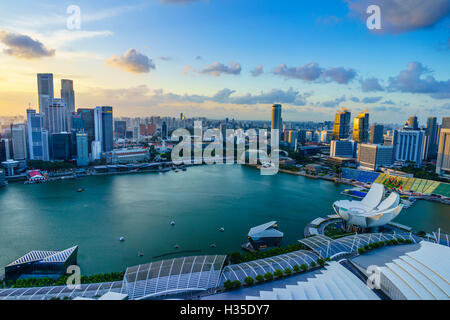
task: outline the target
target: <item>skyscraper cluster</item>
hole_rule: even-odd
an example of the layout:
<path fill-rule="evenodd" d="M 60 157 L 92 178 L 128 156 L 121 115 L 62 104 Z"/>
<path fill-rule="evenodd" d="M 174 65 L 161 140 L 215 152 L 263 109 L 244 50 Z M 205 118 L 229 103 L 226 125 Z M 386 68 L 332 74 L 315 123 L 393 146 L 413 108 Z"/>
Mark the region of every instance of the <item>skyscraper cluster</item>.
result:
<path fill-rule="evenodd" d="M 75 94 L 72 80 L 61 79 L 61 98 L 54 97 L 53 73 L 37 74 L 39 113 L 29 107 L 27 111 L 26 123 L 11 124 L 11 142 L 6 139 L 2 139 L 0 151 L 3 155 L 1 159 L 5 160 L 12 159 L 24 163 L 28 160 L 56 161 L 76 160 L 78 165 L 86 166 L 91 161 L 99 160 L 102 153 L 113 150 L 113 109 L 109 106 L 101 106 L 93 109 L 83 108 L 75 109 Z"/>

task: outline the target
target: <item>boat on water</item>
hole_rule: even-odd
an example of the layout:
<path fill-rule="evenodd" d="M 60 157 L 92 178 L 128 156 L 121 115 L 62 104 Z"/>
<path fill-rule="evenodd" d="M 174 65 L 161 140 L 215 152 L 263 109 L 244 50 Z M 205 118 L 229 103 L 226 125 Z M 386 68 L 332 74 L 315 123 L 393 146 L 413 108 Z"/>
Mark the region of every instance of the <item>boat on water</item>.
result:
<path fill-rule="evenodd" d="M 213 244 L 210 244 L 211 249 L 212 248 L 216 248 L 216 244 L 215 243 L 211 243 Z"/>
<path fill-rule="evenodd" d="M 138 255 L 140 257 L 144 256 L 145 255 L 141 252 L 139 252 Z"/>
<path fill-rule="evenodd" d="M 174 226 L 175 225 L 175 221 L 172 220 L 170 223 L 171 226 Z"/>
<path fill-rule="evenodd" d="M 77 192 L 82 192 L 85 190 L 83 188 L 79 188 L 78 190 L 77 188 Z"/>
<path fill-rule="evenodd" d="M 120 241 L 122 242 L 126 239 L 124 237 L 120 237 L 119 240 Z"/>
<path fill-rule="evenodd" d="M 224 232 L 225 230 L 222 226 L 219 230 L 220 232 Z"/>
<path fill-rule="evenodd" d="M 175 249 L 179 249 L 179 245 L 175 245 L 174 247 Z"/>

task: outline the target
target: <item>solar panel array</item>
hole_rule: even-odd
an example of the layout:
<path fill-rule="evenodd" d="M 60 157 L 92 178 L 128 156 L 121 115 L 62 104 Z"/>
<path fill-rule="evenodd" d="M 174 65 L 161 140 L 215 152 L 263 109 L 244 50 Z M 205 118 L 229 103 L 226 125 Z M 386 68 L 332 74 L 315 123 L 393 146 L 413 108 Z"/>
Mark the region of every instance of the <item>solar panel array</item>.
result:
<path fill-rule="evenodd" d="M 97 297 L 111 291 L 121 293 L 123 282 L 121 281 L 117 281 L 115 282 L 110 282 L 90 284 L 84 284 L 80 285 L 80 289 L 70 289 L 66 286 L 52 286 L 44 287 L 20 288 L 0 289 L 0 300 L 48 300 L 54 298 L 58 298 L 62 299 L 67 298 L 83 297 L 90 298 Z"/>
<path fill-rule="evenodd" d="M 300 250 L 268 258 L 261 259 L 243 263 L 226 266 L 223 270 L 220 282 L 222 286 L 224 282 L 228 280 L 232 281 L 237 280 L 243 282 L 245 278 L 249 276 L 254 278 L 258 275 L 263 275 L 268 272 L 272 273 L 277 269 L 284 270 L 289 267 L 292 270 L 295 265 L 299 266 L 303 264 L 310 265 L 312 261 L 316 262 L 319 257 L 313 252 L 304 250 Z"/>
<path fill-rule="evenodd" d="M 364 234 L 357 234 L 340 238 L 335 240 L 332 239 L 323 235 L 318 235 L 298 240 L 303 244 L 323 258 L 332 258 L 341 254 L 348 254 L 357 252 L 358 248 L 376 242 L 401 238 L 404 239 L 410 239 L 415 243 L 420 241 L 421 239 L 408 233 L 366 233 Z"/>
<path fill-rule="evenodd" d="M 216 288 L 225 259 L 226 255 L 212 255 L 208 256 L 195 256 L 158 261 L 150 263 L 127 268 L 124 278 L 124 288 L 130 299 L 140 299 L 148 297 L 154 297 L 174 293 L 201 291 Z"/>

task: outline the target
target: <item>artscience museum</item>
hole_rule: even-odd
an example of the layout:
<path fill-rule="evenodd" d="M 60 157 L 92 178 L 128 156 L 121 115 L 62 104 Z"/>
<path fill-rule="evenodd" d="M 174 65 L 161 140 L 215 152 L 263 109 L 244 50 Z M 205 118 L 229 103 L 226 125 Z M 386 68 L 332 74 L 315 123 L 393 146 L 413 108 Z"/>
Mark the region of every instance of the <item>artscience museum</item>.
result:
<path fill-rule="evenodd" d="M 378 227 L 386 224 L 398 216 L 404 206 L 400 202 L 400 196 L 397 192 L 393 191 L 389 196 L 385 197 L 385 187 L 381 184 L 373 183 L 368 193 L 361 201 L 341 200 L 334 202 L 333 207 L 336 213 L 344 219 L 348 224 L 364 228 L 369 228 Z"/>

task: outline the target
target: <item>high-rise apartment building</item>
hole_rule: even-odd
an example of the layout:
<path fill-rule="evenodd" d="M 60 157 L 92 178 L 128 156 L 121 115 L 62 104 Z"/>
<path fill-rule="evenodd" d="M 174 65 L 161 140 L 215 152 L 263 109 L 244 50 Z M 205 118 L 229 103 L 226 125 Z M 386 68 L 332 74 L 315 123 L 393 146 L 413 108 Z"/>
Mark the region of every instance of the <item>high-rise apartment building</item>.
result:
<path fill-rule="evenodd" d="M 369 113 L 364 111 L 363 111 L 354 119 L 353 132 L 353 140 L 358 142 L 360 143 L 364 143 L 368 142 L 369 124 Z"/>
<path fill-rule="evenodd" d="M 440 130 L 439 145 L 437 155 L 436 169 L 436 173 L 440 174 L 450 174 L 450 128 L 443 128 Z"/>
<path fill-rule="evenodd" d="M 393 135 L 394 159 L 397 161 L 414 163 L 418 167 L 422 164 L 423 151 L 424 131 L 418 130 L 413 130 L 403 129 L 401 130 L 394 130 Z"/>
<path fill-rule="evenodd" d="M 360 164 L 361 167 L 366 168 L 370 170 L 376 170 L 382 166 L 389 166 L 393 164 L 393 146 L 386 146 L 378 144 L 358 144 L 358 153 L 357 160 Z"/>
<path fill-rule="evenodd" d="M 349 137 L 350 129 L 350 123 L 351 115 L 350 111 L 346 109 L 342 109 L 342 110 L 336 112 L 335 119 L 333 127 L 333 138 L 336 140 L 346 139 Z"/>
<path fill-rule="evenodd" d="M 375 124 L 371 126 L 370 135 L 370 143 L 375 144 L 379 144 L 383 143 L 383 138 L 384 126 L 379 124 Z"/>

